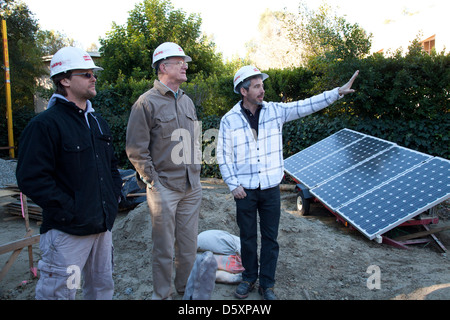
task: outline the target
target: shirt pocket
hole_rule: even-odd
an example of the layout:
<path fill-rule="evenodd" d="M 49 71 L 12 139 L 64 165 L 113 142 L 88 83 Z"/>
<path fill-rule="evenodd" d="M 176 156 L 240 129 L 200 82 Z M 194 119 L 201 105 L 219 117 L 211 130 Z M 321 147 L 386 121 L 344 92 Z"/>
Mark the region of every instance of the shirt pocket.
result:
<path fill-rule="evenodd" d="M 198 120 L 196 115 L 195 112 L 189 112 L 185 114 L 185 121 L 184 128 L 189 131 L 189 132 L 192 136 L 193 139 L 198 138 L 199 131 L 200 129 Z"/>
<path fill-rule="evenodd" d="M 64 143 L 63 146 L 64 153 L 62 156 L 62 162 L 79 167 L 83 164 L 85 160 L 92 160 L 86 156 L 90 153 L 89 150 L 91 147 L 91 145 L 85 142 L 80 142 L 70 141 Z"/>
<path fill-rule="evenodd" d="M 178 128 L 177 122 L 175 114 L 166 114 L 162 113 L 155 117 L 158 125 L 160 128 L 162 138 L 169 138 L 171 137 L 173 132 Z"/>
<path fill-rule="evenodd" d="M 90 143 L 79 141 L 68 141 L 63 144 L 63 151 L 61 155 L 61 169 L 64 173 L 66 175 L 67 181 L 72 181 L 74 190 L 80 188 L 82 182 L 82 178 L 91 166 L 95 165 L 93 161 L 93 156 L 92 147 Z"/>

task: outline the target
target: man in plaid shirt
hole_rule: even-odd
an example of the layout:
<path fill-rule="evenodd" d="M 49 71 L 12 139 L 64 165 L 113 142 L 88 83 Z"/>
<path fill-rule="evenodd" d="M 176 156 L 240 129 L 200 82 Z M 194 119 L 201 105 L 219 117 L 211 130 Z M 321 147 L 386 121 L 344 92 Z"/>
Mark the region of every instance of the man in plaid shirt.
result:
<path fill-rule="evenodd" d="M 282 135 L 283 124 L 322 110 L 347 94 L 355 92 L 351 88 L 360 71 L 355 73 L 348 83 L 341 87 L 301 101 L 286 103 L 264 102 L 264 81 L 269 77 L 252 66 L 245 66 L 236 73 L 234 80 L 234 92 L 241 95 L 242 99 L 221 119 L 217 151 L 217 158 L 223 179 L 230 189 L 236 201 L 237 222 L 240 229 L 241 251 L 242 262 L 244 267 L 243 280 L 236 289 L 235 296 L 242 299 L 247 297 L 253 289 L 259 273 L 259 293 L 267 300 L 276 299 L 273 289 L 275 282 L 275 274 L 279 249 L 277 239 L 280 214 L 280 191 L 279 186 L 284 174 Z M 260 266 L 258 269 L 257 238 L 257 214 L 260 218 L 261 244 Z"/>

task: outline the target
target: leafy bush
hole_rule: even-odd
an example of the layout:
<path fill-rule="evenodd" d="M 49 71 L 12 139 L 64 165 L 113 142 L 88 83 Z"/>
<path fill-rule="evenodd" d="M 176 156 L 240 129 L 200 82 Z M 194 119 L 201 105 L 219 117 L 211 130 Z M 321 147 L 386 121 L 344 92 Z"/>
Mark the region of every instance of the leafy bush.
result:
<path fill-rule="evenodd" d="M 19 142 L 20 136 L 22 132 L 25 128 L 28 123 L 35 115 L 34 108 L 25 106 L 23 107 L 14 109 L 12 114 L 13 124 L 13 131 L 14 143 L 17 148 Z M 0 147 L 8 147 L 8 131 L 6 119 L 4 121 L 0 121 L 0 132 L 5 133 L 0 135 Z M 9 157 L 9 149 L 0 150 L 0 157 Z M 15 152 L 15 156 L 17 157 L 18 152 Z"/>

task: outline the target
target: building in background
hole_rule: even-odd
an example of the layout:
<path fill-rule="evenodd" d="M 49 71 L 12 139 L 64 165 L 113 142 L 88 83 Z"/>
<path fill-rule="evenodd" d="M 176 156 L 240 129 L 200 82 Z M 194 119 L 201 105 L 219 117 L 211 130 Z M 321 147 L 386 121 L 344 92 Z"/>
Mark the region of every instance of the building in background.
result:
<path fill-rule="evenodd" d="M 450 48 L 450 29 L 448 26 L 447 19 L 448 11 L 436 5 L 431 4 L 424 9 L 415 11 L 414 9 L 409 11 L 405 8 L 401 15 L 391 19 L 386 19 L 383 25 L 376 30 L 370 30 L 373 34 L 372 52 L 380 52 L 387 53 L 396 51 L 398 49 L 402 49 L 405 53 L 413 40 L 418 39 L 426 52 L 430 53 L 434 49 L 439 53 L 443 51 L 447 53 Z"/>

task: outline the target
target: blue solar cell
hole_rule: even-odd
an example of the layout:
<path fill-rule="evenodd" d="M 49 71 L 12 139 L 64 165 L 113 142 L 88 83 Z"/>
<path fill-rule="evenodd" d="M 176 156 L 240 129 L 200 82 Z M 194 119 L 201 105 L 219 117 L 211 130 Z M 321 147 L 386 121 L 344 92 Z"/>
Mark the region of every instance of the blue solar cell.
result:
<path fill-rule="evenodd" d="M 430 158 L 431 156 L 396 146 L 362 163 L 350 170 L 310 190 L 313 195 L 320 199 L 330 208 L 334 210 L 340 206 L 374 188 L 413 167 Z"/>
<path fill-rule="evenodd" d="M 307 148 L 300 152 L 286 159 L 284 164 L 286 172 L 290 173 L 291 175 L 295 176 L 298 171 L 307 166 L 348 145 L 355 141 L 364 137 L 364 135 L 360 133 L 346 129 L 344 129 L 330 136 Z"/>
<path fill-rule="evenodd" d="M 365 137 L 326 157 L 295 173 L 299 180 L 311 189 L 328 179 L 344 171 L 373 156 L 394 146 L 393 143 L 385 141 L 368 136 Z"/>
<path fill-rule="evenodd" d="M 393 228 L 450 197 L 450 186 L 449 182 L 450 172 L 450 161 L 439 158 L 434 158 L 426 162 L 371 191 L 360 198 L 338 209 L 337 213 L 350 223 L 357 229 L 371 239 Z"/>

